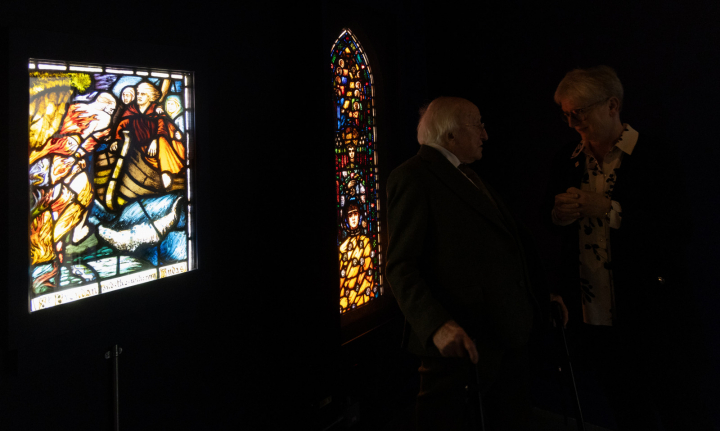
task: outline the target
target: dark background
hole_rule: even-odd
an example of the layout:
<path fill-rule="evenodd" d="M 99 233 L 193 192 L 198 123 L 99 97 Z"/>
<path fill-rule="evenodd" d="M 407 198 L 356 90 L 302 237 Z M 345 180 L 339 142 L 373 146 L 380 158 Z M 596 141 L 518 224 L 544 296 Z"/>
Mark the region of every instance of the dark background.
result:
<path fill-rule="evenodd" d="M 416 153 L 415 128 L 419 106 L 442 94 L 466 97 L 479 106 L 490 137 L 477 168 L 534 231 L 549 263 L 556 247 L 544 232 L 540 210 L 549 161 L 561 144 L 578 139 L 562 122 L 552 96 L 557 84 L 569 69 L 604 64 L 615 67 L 627 93 L 622 118 L 640 132 L 650 129 L 676 143 L 681 158 L 668 161 L 668 175 L 684 174 L 694 223 L 687 257 L 692 282 L 677 294 L 678 314 L 659 318 L 676 320 L 688 339 L 687 366 L 696 371 L 698 395 L 717 406 L 718 321 L 713 317 L 720 301 L 716 271 L 720 255 L 718 248 L 716 168 L 718 149 L 718 3 L 704 0 L 687 7 L 675 1 L 655 1 L 650 8 L 634 2 L 521 2 L 389 4 L 375 0 L 359 4 L 329 2 L 290 8 L 269 4 L 92 4 L 63 7 L 49 1 L 10 6 L 1 20 L 2 82 L 0 86 L 3 172 L 0 185 L 7 198 L 0 214 L 3 273 L 0 361 L 0 428 L 11 430 L 61 429 L 111 429 L 111 368 L 103 353 L 116 343 L 125 350 L 120 357 L 121 427 L 131 429 L 277 428 L 289 424 L 309 424 L 321 430 L 345 411 L 367 426 L 388 422 L 409 404 L 416 389 L 415 360 L 399 350 L 402 320 L 390 302 L 344 328 L 337 313 L 337 279 L 332 111 L 328 68 L 330 48 L 344 26 L 353 29 L 367 52 L 375 76 L 381 186 L 392 169 Z M 32 58 L 194 70 L 196 79 L 198 271 L 27 315 L 27 58 Z"/>

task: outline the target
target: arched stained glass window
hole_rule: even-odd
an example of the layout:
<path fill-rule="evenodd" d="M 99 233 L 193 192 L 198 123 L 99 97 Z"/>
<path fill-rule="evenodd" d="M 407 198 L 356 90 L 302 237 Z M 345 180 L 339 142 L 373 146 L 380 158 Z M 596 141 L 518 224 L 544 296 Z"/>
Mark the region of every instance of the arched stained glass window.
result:
<path fill-rule="evenodd" d="M 336 179 L 340 289 L 339 306 L 342 314 L 367 304 L 383 294 L 381 267 L 382 262 L 379 238 L 380 229 L 378 189 L 378 179 L 373 77 L 367 57 L 355 35 L 345 28 L 332 47 L 331 64 L 336 124 L 334 148 L 336 157 Z"/>

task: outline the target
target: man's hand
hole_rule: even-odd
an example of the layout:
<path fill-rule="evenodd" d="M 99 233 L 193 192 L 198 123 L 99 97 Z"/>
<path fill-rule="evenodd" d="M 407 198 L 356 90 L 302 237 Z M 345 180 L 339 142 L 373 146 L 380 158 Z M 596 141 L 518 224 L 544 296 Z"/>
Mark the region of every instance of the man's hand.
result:
<path fill-rule="evenodd" d="M 466 333 L 463 328 L 458 325 L 455 321 L 450 320 L 438 329 L 433 336 L 433 341 L 443 357 L 469 357 L 473 364 L 477 364 L 478 360 L 478 353 L 475 345 Z"/>
<path fill-rule="evenodd" d="M 610 211 L 611 207 L 611 200 L 603 195 L 599 193 L 583 191 L 572 186 L 564 193 L 555 196 L 555 205 L 553 210 L 556 216 L 559 220 L 564 221 L 585 217 L 601 217 Z"/>
<path fill-rule="evenodd" d="M 563 323 L 563 327 L 566 327 L 569 318 L 568 315 L 568 311 L 561 296 L 560 295 L 556 295 L 551 293 L 550 296 L 550 300 L 551 302 L 555 302 L 559 304 L 562 312 Z"/>
<path fill-rule="evenodd" d="M 109 147 L 112 152 L 116 151 L 118 147 L 118 141 L 114 141 Z"/>

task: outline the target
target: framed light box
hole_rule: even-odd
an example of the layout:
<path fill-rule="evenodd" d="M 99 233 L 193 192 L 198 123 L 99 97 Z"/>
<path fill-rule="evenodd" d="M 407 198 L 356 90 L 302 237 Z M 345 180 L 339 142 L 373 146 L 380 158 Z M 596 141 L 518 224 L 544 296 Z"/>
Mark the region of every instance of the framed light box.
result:
<path fill-rule="evenodd" d="M 29 253 L 28 281 L 30 313 L 187 272 L 196 268 L 193 226 L 193 178 L 191 170 L 194 144 L 194 110 L 193 73 L 186 71 L 84 64 L 62 61 L 29 59 L 28 171 L 29 185 L 28 229 Z"/>

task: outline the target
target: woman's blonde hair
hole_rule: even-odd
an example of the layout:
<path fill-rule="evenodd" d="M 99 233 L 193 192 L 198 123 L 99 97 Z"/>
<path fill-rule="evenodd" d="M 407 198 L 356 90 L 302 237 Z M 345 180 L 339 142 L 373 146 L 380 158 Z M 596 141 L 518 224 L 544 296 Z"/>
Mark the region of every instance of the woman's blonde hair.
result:
<path fill-rule="evenodd" d="M 622 109 L 623 97 L 623 87 L 614 69 L 607 66 L 602 65 L 585 69 L 575 69 L 568 72 L 558 86 L 554 95 L 554 99 L 557 104 L 561 104 L 561 99 L 566 98 L 571 98 L 581 104 L 588 104 L 613 97 L 616 97 L 619 101 L 619 108 Z"/>

